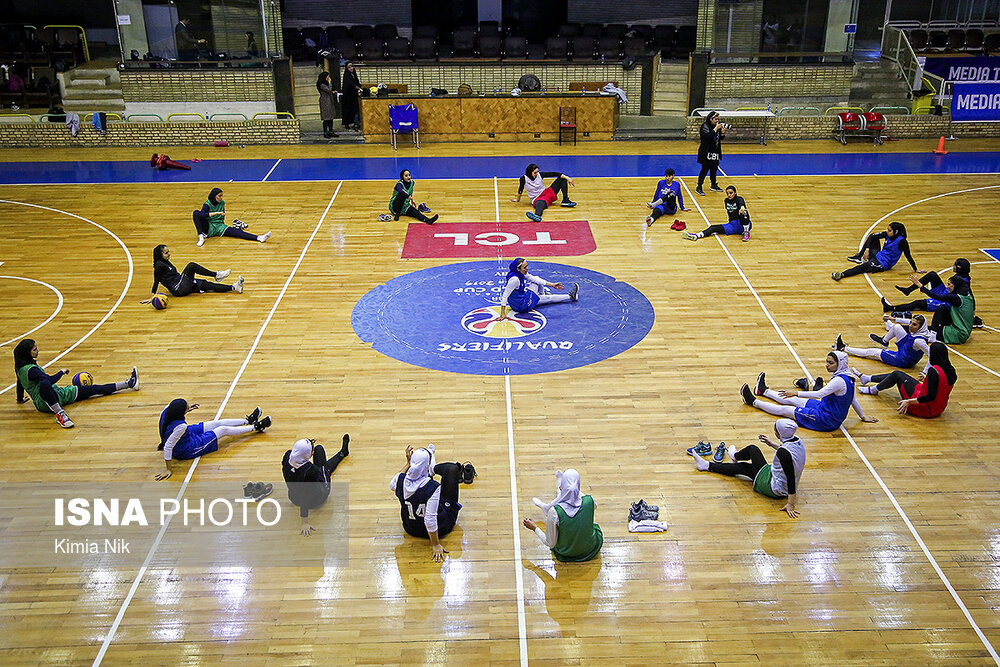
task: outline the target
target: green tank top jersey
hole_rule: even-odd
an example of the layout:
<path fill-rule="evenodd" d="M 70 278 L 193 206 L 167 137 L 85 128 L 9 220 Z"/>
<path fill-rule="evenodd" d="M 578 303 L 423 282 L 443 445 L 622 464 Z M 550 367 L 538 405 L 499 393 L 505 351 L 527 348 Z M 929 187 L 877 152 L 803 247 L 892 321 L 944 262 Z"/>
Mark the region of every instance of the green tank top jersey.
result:
<path fill-rule="evenodd" d="M 412 196 L 414 182 L 411 180 L 408 187 L 401 179 L 397 184 L 401 184 L 406 192 L 405 196 L 394 189 L 389 202 L 389 209 L 393 214 L 400 215 L 404 213 L 409 207 L 408 199 Z"/>
<path fill-rule="evenodd" d="M 556 546 L 551 550 L 555 559 L 564 562 L 581 562 L 590 560 L 597 556 L 603 544 L 603 534 L 599 525 L 594 522 L 594 502 L 592 496 L 584 495 L 582 499 L 582 506 L 575 516 L 569 517 L 561 507 L 556 504 L 555 509 L 559 520 L 558 527 L 558 538 Z"/>
<path fill-rule="evenodd" d="M 31 398 L 33 403 L 38 411 L 48 413 L 52 412 L 46 403 L 41 397 L 38 383 L 29 380 L 28 375 L 31 368 L 37 367 L 44 371 L 35 364 L 27 364 L 18 369 L 17 376 L 22 386 Z M 78 388 L 73 385 L 62 387 L 56 385 L 52 385 L 55 391 L 58 399 L 59 405 L 64 406 L 75 402 L 78 394 Z"/>
<path fill-rule="evenodd" d="M 960 306 L 951 308 L 952 324 L 943 328 L 943 341 L 948 344 L 961 344 L 967 341 L 972 332 L 975 309 L 975 301 L 972 293 L 958 296 L 962 302 Z"/>
<path fill-rule="evenodd" d="M 227 226 L 225 223 L 225 201 L 215 204 L 208 200 L 204 203 L 209 207 L 208 232 L 208 237 L 217 237 L 222 236 Z"/>

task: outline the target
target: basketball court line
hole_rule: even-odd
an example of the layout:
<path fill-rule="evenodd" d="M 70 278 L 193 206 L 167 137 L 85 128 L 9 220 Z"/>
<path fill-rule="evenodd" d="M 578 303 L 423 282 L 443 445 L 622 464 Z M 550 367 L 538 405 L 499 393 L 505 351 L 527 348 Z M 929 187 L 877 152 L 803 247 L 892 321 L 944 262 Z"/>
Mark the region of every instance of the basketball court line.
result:
<path fill-rule="evenodd" d="M 514 561 L 518 619 L 518 636 L 521 667 L 528 667 L 524 587 L 521 544 L 516 473 L 510 378 L 509 372 L 505 372 L 504 376 L 507 426 L 508 454 L 510 477 L 512 520 L 514 547 Z M 494 189 L 496 222 L 499 231 L 500 225 L 500 212 L 498 179 L 495 175 L 493 179 Z M 497 246 L 498 256 L 498 268 L 503 266 L 503 246 Z"/>
<path fill-rule="evenodd" d="M 859 252 L 863 247 L 864 241 L 875 227 L 891 216 L 912 206 L 947 196 L 991 189 L 1000 188 L 1000 185 L 990 185 L 937 194 L 904 205 L 888 213 L 877 220 L 865 231 L 859 244 Z M 956 349 L 954 345 L 948 345 L 949 351 L 953 353 L 977 367 L 1000 379 L 1000 373 L 974 360 Z M 885 297 L 871 279 L 870 274 L 864 273 L 864 277 L 872 289 L 881 299 Z M 985 261 L 973 263 L 977 264 L 990 263 Z"/>
<path fill-rule="evenodd" d="M 237 385 L 257 348 L 264 333 L 275 313 L 289 286 L 334 202 L 343 184 L 341 181 L 304 247 L 257 334 L 240 367 L 233 379 L 213 418 L 219 420 Z M 141 566 L 107 634 L 103 640 L 101 647 L 92 664 L 97 667 L 101 664 L 110 645 L 154 555 L 158 548 L 173 517 L 170 515 L 162 525 Z M 193 461 L 179 489 L 175 500 L 180 502 L 193 476 L 201 457 L 197 457 Z"/>
<path fill-rule="evenodd" d="M 973 618 L 968 609 L 926 545 L 917 530 L 888 487 L 845 427 L 841 425 L 840 429 L 890 502 L 938 576 L 991 656 L 995 664 L 1000 666 L 1000 657 L 994 648 Z M 714 235 L 717 241 L 783 342 L 807 377 L 814 377 L 785 336 L 761 298 L 719 235 Z M 691 198 L 707 225 L 711 224 L 698 202 Z M 683 187 L 691 194 L 690 189 L 682 182 Z"/>
<path fill-rule="evenodd" d="M 279 158 L 263 178 L 260 182 L 265 182 L 270 176 L 274 171 L 277 166 L 281 163 L 282 159 L 283 158 Z"/>
<path fill-rule="evenodd" d="M 64 302 L 64 298 L 60 291 L 48 283 L 30 278 L 5 275 L 0 275 L 0 279 L 8 279 L 19 280 L 36 283 L 44 286 L 48 288 L 56 294 L 58 301 L 56 308 L 50 316 L 40 324 L 30 330 L 11 339 L 0 343 L 0 347 L 4 346 L 24 338 L 45 326 L 49 322 L 60 312 Z M 0 266 L 4 263 L 0 261 Z"/>
<path fill-rule="evenodd" d="M 109 319 L 124 299 L 132 282 L 134 270 L 133 259 L 127 247 L 119 237 L 105 227 L 93 221 L 78 215 L 61 210 L 31 203 L 0 199 L 0 204 L 10 204 L 23 206 L 55 212 L 81 220 L 96 227 L 111 236 L 121 247 L 125 253 L 128 265 L 128 276 L 124 288 L 116 301 L 109 311 L 83 336 L 69 347 L 41 366 L 43 369 L 55 363 L 86 340 Z M 16 386 L 15 382 L 0 390 L 0 396 Z"/>

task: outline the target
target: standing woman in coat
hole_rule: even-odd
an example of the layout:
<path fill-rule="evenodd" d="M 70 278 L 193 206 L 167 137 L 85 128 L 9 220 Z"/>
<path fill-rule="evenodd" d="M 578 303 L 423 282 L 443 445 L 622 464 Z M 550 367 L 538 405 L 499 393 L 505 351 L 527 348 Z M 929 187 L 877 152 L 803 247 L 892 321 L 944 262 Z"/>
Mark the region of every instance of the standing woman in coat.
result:
<path fill-rule="evenodd" d="M 725 135 L 725 126 L 720 123 L 718 112 L 712 111 L 707 116 L 699 131 L 700 143 L 698 154 L 698 163 L 702 165 L 695 193 L 704 196 L 703 185 L 706 175 L 710 175 L 710 190 L 718 192 L 723 192 L 717 182 L 717 175 L 722 152 L 721 145 Z"/>
<path fill-rule="evenodd" d="M 329 72 L 324 71 L 319 76 L 316 86 L 319 93 L 319 102 L 320 114 L 323 124 L 323 132 L 325 138 L 330 138 L 338 136 L 333 130 L 333 122 L 336 117 L 335 101 L 337 92 L 333 89 L 331 78 Z"/>
<path fill-rule="evenodd" d="M 341 105 L 343 125 L 347 128 L 360 129 L 360 106 L 359 95 L 361 88 L 360 81 L 354 67 L 353 63 L 347 62 L 343 76 L 341 90 L 342 94 Z"/>

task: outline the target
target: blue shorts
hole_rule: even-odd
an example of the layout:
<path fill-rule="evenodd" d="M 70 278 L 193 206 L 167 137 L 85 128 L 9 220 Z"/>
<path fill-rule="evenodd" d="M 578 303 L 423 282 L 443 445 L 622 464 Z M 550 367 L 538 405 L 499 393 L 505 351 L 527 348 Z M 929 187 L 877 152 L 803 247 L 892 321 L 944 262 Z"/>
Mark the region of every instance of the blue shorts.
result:
<path fill-rule="evenodd" d="M 218 441 L 213 431 L 204 432 L 204 423 L 198 423 L 188 426 L 185 434 L 173 449 L 173 458 L 180 460 L 193 459 L 218 450 Z"/>
<path fill-rule="evenodd" d="M 818 409 L 822 402 L 817 399 L 809 399 L 805 407 L 796 408 L 795 413 L 795 419 L 798 424 L 803 427 L 815 431 L 828 432 L 837 430 L 841 425 L 842 421 L 838 421 L 835 417 L 824 410 Z"/>
<path fill-rule="evenodd" d="M 518 298 L 514 295 L 508 300 L 508 304 L 515 313 L 528 312 L 532 310 L 538 305 L 539 299 L 539 295 L 530 289 L 525 289 L 524 294 L 522 298 Z"/>
<path fill-rule="evenodd" d="M 931 298 L 929 298 L 925 300 L 926 302 L 926 310 L 929 312 L 934 312 L 942 308 L 951 307 L 948 303 Z M 930 294 L 937 296 L 943 296 L 949 293 L 947 289 L 944 285 L 938 285 L 930 291 Z"/>
<path fill-rule="evenodd" d="M 743 233 L 743 223 L 740 219 L 731 220 L 731 221 L 723 226 L 726 235 L 738 235 Z M 749 229 L 752 229 L 752 221 L 749 226 Z"/>
<path fill-rule="evenodd" d="M 880 354 L 881 361 L 885 364 L 899 368 L 911 368 L 915 366 L 923 356 L 923 353 L 907 355 L 904 356 L 897 351 L 887 350 L 883 350 Z"/>

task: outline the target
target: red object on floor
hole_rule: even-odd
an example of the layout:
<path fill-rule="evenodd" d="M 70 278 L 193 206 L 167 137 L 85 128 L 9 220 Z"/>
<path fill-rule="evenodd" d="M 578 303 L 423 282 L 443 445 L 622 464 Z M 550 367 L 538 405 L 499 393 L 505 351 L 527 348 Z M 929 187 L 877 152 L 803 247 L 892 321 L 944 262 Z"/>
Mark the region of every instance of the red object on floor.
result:
<path fill-rule="evenodd" d="M 191 170 L 190 166 L 172 160 L 165 154 L 157 156 L 155 153 L 151 161 L 151 165 L 161 170 L 169 169 L 184 170 Z"/>
<path fill-rule="evenodd" d="M 942 135 L 939 140 L 937 148 L 932 151 L 934 154 L 943 155 L 949 154 L 945 147 L 945 137 Z"/>
<path fill-rule="evenodd" d="M 219 147 L 228 147 L 230 143 L 226 140 L 217 140 L 214 142 L 214 146 Z"/>
<path fill-rule="evenodd" d="M 686 223 L 677 219 L 676 218 L 674 222 L 671 226 L 671 229 L 678 231 L 683 231 L 686 227 Z"/>

